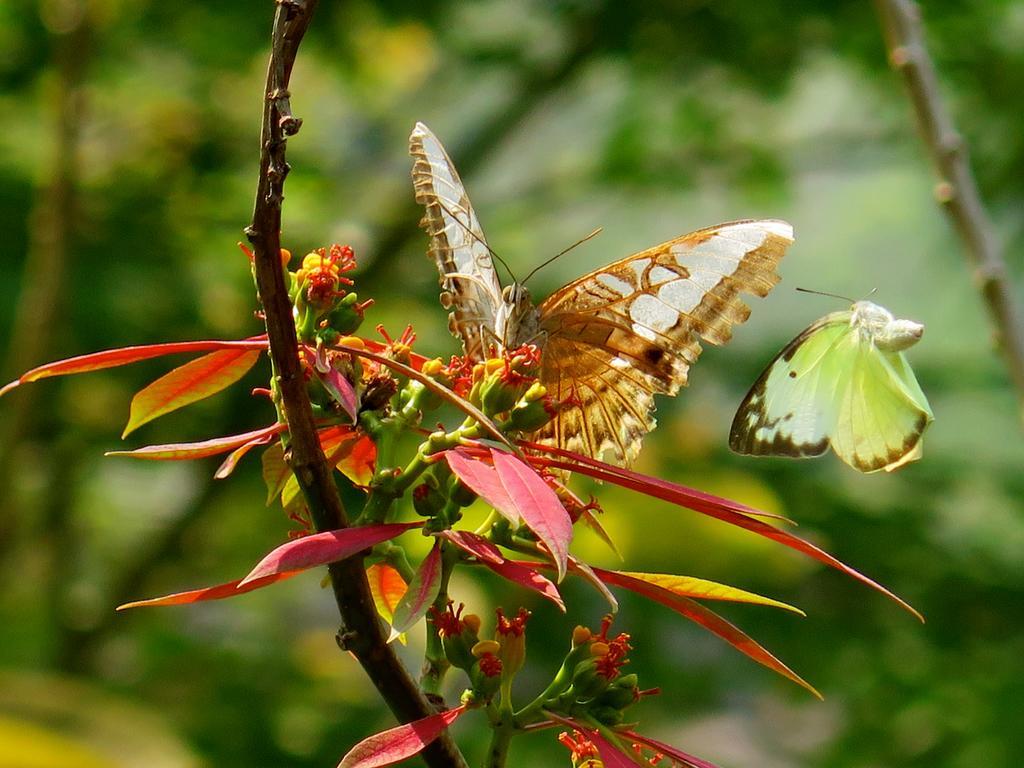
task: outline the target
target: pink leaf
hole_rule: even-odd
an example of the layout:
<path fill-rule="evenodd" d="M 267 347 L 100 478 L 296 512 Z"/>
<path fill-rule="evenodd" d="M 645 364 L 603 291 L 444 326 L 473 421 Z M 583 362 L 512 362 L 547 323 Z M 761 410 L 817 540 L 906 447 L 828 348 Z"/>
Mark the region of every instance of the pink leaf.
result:
<path fill-rule="evenodd" d="M 357 418 L 358 404 L 356 393 L 352 385 L 335 367 L 330 366 L 326 372 L 321 372 L 319 368 L 315 368 L 317 377 L 334 400 L 339 403 L 354 424 Z"/>
<path fill-rule="evenodd" d="M 243 594 L 295 576 L 302 571 L 295 570 L 266 576 L 241 585 L 241 579 L 215 586 L 171 594 L 160 597 L 130 602 L 117 607 L 117 611 L 139 607 L 180 605 L 204 601 L 223 599 Z"/>
<path fill-rule="evenodd" d="M 532 456 L 533 461 L 540 466 L 574 471 L 688 508 L 758 534 L 798 551 L 842 572 L 885 595 L 923 622 L 923 616 L 908 603 L 883 586 L 849 566 L 815 545 L 807 541 L 750 516 L 754 511 L 736 502 L 696 491 L 619 467 L 609 465 L 569 453 L 575 459 L 571 462 Z M 556 451 L 542 446 L 536 446 L 540 449 Z"/>
<path fill-rule="evenodd" d="M 286 571 L 302 570 L 342 560 L 382 542 L 392 539 L 412 528 L 421 527 L 421 522 L 407 523 L 377 524 L 323 532 L 307 536 L 283 544 L 264 557 L 240 583 L 245 585 L 259 578 Z"/>
<path fill-rule="evenodd" d="M 481 461 L 469 458 L 458 450 L 446 452 L 446 457 L 453 472 L 474 492 L 514 523 L 523 521 L 551 553 L 557 568 L 557 580 L 561 581 L 566 573 L 569 547 L 572 537 L 572 521 L 555 493 L 534 469 L 513 454 L 491 449 L 492 468 Z"/>
<path fill-rule="evenodd" d="M 266 335 L 238 341 L 195 341 L 133 346 L 102 351 L 74 357 L 45 364 L 32 369 L 23 374 L 16 380 L 0 388 L 0 397 L 21 384 L 50 377 L 88 372 L 124 365 L 147 359 L 166 355 L 189 352 L 203 352 L 215 350 L 232 349 L 265 350 L 268 346 Z"/>
<path fill-rule="evenodd" d="M 170 371 L 136 393 L 131 402 L 129 420 L 122 434 L 122 439 L 137 428 L 165 414 L 215 394 L 241 379 L 252 367 L 259 358 L 260 350 L 238 349 L 228 349 L 213 352 L 191 361 Z"/>
<path fill-rule="evenodd" d="M 478 559 L 483 565 L 509 581 L 539 593 L 553 602 L 564 612 L 565 605 L 554 583 L 536 571 L 531 564 L 507 559 L 494 544 L 474 533 L 467 531 L 445 530 L 440 535 L 450 541 L 464 551 Z"/>
<path fill-rule="evenodd" d="M 412 627 L 424 616 L 439 593 L 442 574 L 442 561 L 440 543 L 435 540 L 434 546 L 420 565 L 408 586 L 405 593 L 395 606 L 391 634 L 389 642 L 398 637 Z"/>
<path fill-rule="evenodd" d="M 203 458 L 228 452 L 250 443 L 258 444 L 287 429 L 284 424 L 275 424 L 268 427 L 242 434 L 222 437 L 199 442 L 155 445 L 127 451 L 110 451 L 105 453 L 106 456 L 123 456 L 146 460 L 190 460 Z"/>
<path fill-rule="evenodd" d="M 344 757 L 336 768 L 380 768 L 394 764 L 418 754 L 466 711 L 465 704 L 454 709 L 396 727 L 367 738 L 355 745 Z"/>

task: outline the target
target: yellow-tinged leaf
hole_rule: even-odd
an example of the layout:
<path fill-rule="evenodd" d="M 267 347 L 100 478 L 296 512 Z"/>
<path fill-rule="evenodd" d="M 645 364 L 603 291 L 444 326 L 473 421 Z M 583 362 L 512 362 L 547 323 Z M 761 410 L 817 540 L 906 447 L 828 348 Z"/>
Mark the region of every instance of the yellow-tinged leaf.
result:
<path fill-rule="evenodd" d="M 366 571 L 370 589 L 375 605 L 380 616 L 390 625 L 393 620 L 395 608 L 407 590 L 407 585 L 402 577 L 396 569 L 385 563 L 377 563 L 368 567 Z M 403 646 L 407 642 L 405 632 L 398 637 Z"/>
<path fill-rule="evenodd" d="M 224 389 L 237 381 L 251 369 L 261 354 L 261 350 L 243 349 L 224 349 L 207 354 L 174 369 L 156 380 L 136 394 L 131 403 L 129 419 L 121 438 L 123 438 L 142 425 L 172 411 L 206 398 Z"/>
<path fill-rule="evenodd" d="M 683 597 L 757 604 L 779 608 L 805 616 L 805 612 L 798 608 L 783 602 L 727 585 L 698 578 L 666 574 L 618 571 L 619 574 L 648 583 Z"/>

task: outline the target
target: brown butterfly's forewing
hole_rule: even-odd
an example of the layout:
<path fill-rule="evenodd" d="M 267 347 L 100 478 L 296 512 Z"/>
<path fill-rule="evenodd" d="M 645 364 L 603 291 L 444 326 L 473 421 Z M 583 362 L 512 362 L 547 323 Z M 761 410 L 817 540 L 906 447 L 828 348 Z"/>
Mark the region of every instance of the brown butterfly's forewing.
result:
<path fill-rule="evenodd" d="M 721 345 L 731 338 L 732 327 L 747 320 L 750 311 L 739 294 L 766 295 L 779 279 L 775 269 L 792 239 L 792 227 L 783 221 L 762 220 L 731 222 L 694 232 L 599 269 L 560 289 L 540 305 L 540 327 L 548 334 L 542 358 L 541 380 L 555 398 L 576 400 L 536 435 L 541 441 L 598 458 L 607 452 L 615 462 L 628 463 L 637 455 L 643 436 L 654 427 L 654 394 L 674 395 L 686 382 L 688 371 L 701 352 L 700 340 Z"/>
<path fill-rule="evenodd" d="M 439 140 L 424 124 L 417 123 L 410 137 L 410 153 L 414 159 L 412 175 L 416 201 L 424 205 L 425 213 L 420 224 L 430 238 L 429 254 L 437 263 L 443 292 L 441 297 L 444 307 L 451 309 L 449 328 L 454 335 L 462 340 L 466 354 L 475 360 L 483 359 L 491 345 L 495 344 L 494 321 L 502 301 L 502 292 L 481 227 L 455 168 Z"/>

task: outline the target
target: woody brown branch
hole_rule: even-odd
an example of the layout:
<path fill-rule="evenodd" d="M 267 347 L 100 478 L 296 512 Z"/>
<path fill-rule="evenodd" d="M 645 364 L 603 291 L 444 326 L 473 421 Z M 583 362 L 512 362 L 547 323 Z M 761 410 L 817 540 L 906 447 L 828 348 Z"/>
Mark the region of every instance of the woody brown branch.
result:
<path fill-rule="evenodd" d="M 995 340 L 1002 353 L 1021 402 L 1024 416 L 1024 329 L 1021 324 L 1021 313 L 1008 276 L 1000 245 L 985 210 L 969 163 L 966 144 L 957 130 L 940 94 L 937 74 L 924 40 L 919 7 L 911 0 L 876 0 L 891 64 L 902 76 L 915 111 L 919 129 L 939 179 L 935 189 L 936 197 L 963 243 L 966 257 L 973 271 L 973 277 L 985 303 L 994 331 Z"/>
<path fill-rule="evenodd" d="M 260 168 L 252 222 L 245 232 L 253 247 L 256 282 L 263 308 L 276 380 L 289 430 L 288 459 L 305 499 L 317 532 L 348 527 L 348 521 L 332 473 L 321 449 L 299 359 L 295 326 L 280 259 L 280 230 L 284 183 L 289 170 L 286 159 L 286 139 L 300 129 L 302 122 L 291 114 L 288 86 L 297 51 L 317 4 L 316 0 L 277 0 L 272 36 L 272 52 L 267 74 L 261 135 Z M 327 568 L 342 621 L 338 636 L 345 639 L 344 647 L 356 657 L 395 716 L 404 723 L 434 714 L 432 709 L 386 641 L 368 585 L 362 557 L 354 557 Z M 425 749 L 421 755 L 430 768 L 462 768 L 467 765 L 447 732 Z"/>

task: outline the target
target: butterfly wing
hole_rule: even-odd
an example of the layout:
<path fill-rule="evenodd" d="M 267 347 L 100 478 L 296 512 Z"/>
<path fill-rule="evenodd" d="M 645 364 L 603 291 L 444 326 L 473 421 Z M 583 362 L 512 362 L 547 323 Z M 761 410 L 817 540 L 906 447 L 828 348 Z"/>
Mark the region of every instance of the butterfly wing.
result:
<path fill-rule="evenodd" d="M 841 365 L 854 362 L 849 354 L 856 351 L 851 342 L 853 334 L 850 324 L 851 311 L 830 314 L 811 325 L 790 342 L 771 362 L 753 385 L 738 409 L 730 429 L 729 445 L 732 450 L 741 454 L 801 457 L 817 456 L 826 452 L 838 419 L 836 384 L 844 374 Z"/>
<path fill-rule="evenodd" d="M 597 458 L 608 452 L 617 463 L 629 463 L 639 450 L 643 436 L 654 427 L 654 394 L 674 395 L 687 379 L 688 371 L 701 352 L 700 340 L 721 345 L 730 339 L 732 327 L 747 320 L 750 311 L 739 294 L 766 295 L 779 279 L 774 270 L 792 239 L 792 226 L 778 220 L 731 222 L 688 234 L 599 269 L 560 289 L 540 305 L 540 327 L 547 337 L 542 358 L 541 381 L 555 398 L 571 401 L 534 439 Z"/>
<path fill-rule="evenodd" d="M 842 460 L 859 471 L 868 473 L 880 470 L 892 471 L 920 457 L 923 432 L 933 419 L 932 412 L 903 353 L 883 352 L 867 340 L 857 343 L 853 367 L 840 393 L 836 428 L 831 440 L 832 448 Z"/>
<path fill-rule="evenodd" d="M 737 453 L 802 457 L 822 455 L 830 446 L 845 463 L 862 472 L 891 471 L 921 456 L 921 437 L 933 414 L 902 352 L 884 352 L 850 326 L 851 312 L 836 312 L 817 321 L 786 346 L 761 375 L 739 407 L 730 432 L 730 447 Z"/>
<path fill-rule="evenodd" d="M 457 172 L 440 141 L 424 124 L 417 123 L 410 137 L 410 153 L 414 159 L 412 173 L 416 201 L 424 206 L 425 212 L 420 224 L 430 238 L 429 254 L 435 261 L 439 271 L 443 305 L 450 310 L 449 327 L 454 335 L 462 340 L 465 352 L 473 360 L 483 360 L 490 345 L 495 342 L 495 318 L 501 303 L 502 289 L 493 265 L 484 234 Z"/>

